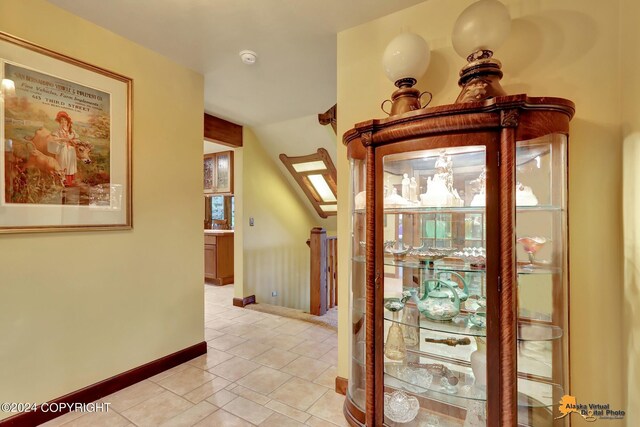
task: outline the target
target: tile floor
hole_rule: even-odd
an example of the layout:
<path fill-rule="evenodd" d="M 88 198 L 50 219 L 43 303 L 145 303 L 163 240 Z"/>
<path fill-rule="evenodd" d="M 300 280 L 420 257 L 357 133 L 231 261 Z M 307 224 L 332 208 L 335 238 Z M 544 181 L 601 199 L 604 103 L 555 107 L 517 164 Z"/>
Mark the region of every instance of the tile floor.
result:
<path fill-rule="evenodd" d="M 112 403 L 107 413 L 70 413 L 44 424 L 49 427 L 62 425 L 66 427 L 135 426 L 174 426 L 283 427 L 308 426 L 327 427 L 348 426 L 341 411 L 345 397 L 334 392 L 334 384 L 337 373 L 337 336 L 335 331 L 310 323 L 232 306 L 233 285 L 218 287 L 205 285 L 205 338 L 208 344 L 208 353 L 104 398 L 100 401 Z"/>

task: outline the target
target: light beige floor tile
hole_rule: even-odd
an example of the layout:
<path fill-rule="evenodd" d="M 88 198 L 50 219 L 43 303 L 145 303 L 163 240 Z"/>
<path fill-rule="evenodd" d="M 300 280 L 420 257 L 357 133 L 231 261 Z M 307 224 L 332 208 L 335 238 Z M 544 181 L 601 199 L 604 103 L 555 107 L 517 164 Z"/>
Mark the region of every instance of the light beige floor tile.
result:
<path fill-rule="evenodd" d="M 222 407 L 237 397 L 237 395 L 227 390 L 221 390 L 206 399 L 206 401 L 218 407 Z"/>
<path fill-rule="evenodd" d="M 205 327 L 211 329 L 220 330 L 234 325 L 235 323 L 232 321 L 223 317 L 216 317 L 216 318 L 209 320 L 205 322 Z"/>
<path fill-rule="evenodd" d="M 205 303 L 205 314 L 209 315 L 210 314 L 214 315 L 217 314 L 221 315 L 229 310 L 227 309 L 229 308 L 220 305 L 212 304 Z"/>
<path fill-rule="evenodd" d="M 301 356 L 281 369 L 282 371 L 299 377 L 307 380 L 312 381 L 327 369 L 331 365 L 327 362 L 321 361 L 303 356 Z"/>
<path fill-rule="evenodd" d="M 321 342 L 327 346 L 336 347 L 338 346 L 338 341 L 337 334 L 333 335 L 331 335 Z"/>
<path fill-rule="evenodd" d="M 194 406 L 193 404 L 182 398 L 168 391 L 145 401 L 125 411 L 121 414 L 123 415 L 138 426 L 147 427 L 145 426 L 154 427 L 163 423 Z"/>
<path fill-rule="evenodd" d="M 263 406 L 268 403 L 271 399 L 266 396 L 262 394 L 242 386 L 238 385 L 229 391 L 239 396 L 243 397 Z"/>
<path fill-rule="evenodd" d="M 85 415 L 86 413 L 73 411 L 74 412 L 69 412 L 45 423 L 40 425 L 46 427 L 58 427 L 73 420 Z"/>
<path fill-rule="evenodd" d="M 286 323 L 287 319 L 277 316 L 268 316 L 261 320 L 254 323 L 255 326 L 259 326 L 271 329 L 274 329 L 283 325 Z"/>
<path fill-rule="evenodd" d="M 207 382 L 193 390 L 183 395 L 183 397 L 193 403 L 198 403 L 201 401 L 206 399 L 215 393 L 223 389 L 231 383 L 231 382 L 221 377 L 216 377 L 212 380 Z"/>
<path fill-rule="evenodd" d="M 265 366 L 262 366 L 243 378 L 237 381 L 238 384 L 265 395 L 271 393 L 291 378 L 291 375 Z"/>
<path fill-rule="evenodd" d="M 306 421 L 306 425 L 313 427 L 336 427 L 336 424 L 330 422 L 314 416 L 312 416 Z"/>
<path fill-rule="evenodd" d="M 277 335 L 277 333 L 270 329 L 263 327 L 255 327 L 255 324 L 252 324 L 251 330 L 243 334 L 242 333 L 242 337 L 255 342 L 258 340 L 265 339 Z"/>
<path fill-rule="evenodd" d="M 252 372 L 260 367 L 260 365 L 251 361 L 239 357 L 235 357 L 220 364 L 209 370 L 212 373 L 231 381 L 236 381 Z"/>
<path fill-rule="evenodd" d="M 208 346 L 218 350 L 224 351 L 241 344 L 246 341 L 246 339 L 232 335 L 225 334 L 212 340 L 207 342 Z"/>
<path fill-rule="evenodd" d="M 231 307 L 228 311 L 224 313 L 225 318 L 227 319 L 234 320 L 242 316 L 248 315 L 251 312 L 249 312 L 243 308 Z"/>
<path fill-rule="evenodd" d="M 320 360 L 324 361 L 331 364 L 332 365 L 337 366 L 338 360 L 338 348 L 336 347 L 332 347 L 329 351 L 322 355 L 319 359 Z"/>
<path fill-rule="evenodd" d="M 220 409 L 198 423 L 193 426 L 195 427 L 253 427 L 252 424 L 221 409 Z"/>
<path fill-rule="evenodd" d="M 205 328 L 205 340 L 208 341 L 216 338 L 224 334 L 222 332 L 212 328 Z"/>
<path fill-rule="evenodd" d="M 318 359 L 329 349 L 321 345 L 314 341 L 309 341 L 307 340 L 290 349 L 291 352 L 304 356 L 316 359 Z"/>
<path fill-rule="evenodd" d="M 308 329 L 313 325 L 308 322 L 299 321 L 295 320 L 288 320 L 287 322 L 280 326 L 275 329 L 276 332 L 283 334 L 287 334 L 294 335 L 299 334 Z"/>
<path fill-rule="evenodd" d="M 155 383 L 145 380 L 107 396 L 102 399 L 105 402 L 109 402 L 110 404 L 109 408 L 121 412 L 134 406 L 148 399 L 156 396 L 164 392 L 166 390 Z"/>
<path fill-rule="evenodd" d="M 227 352 L 247 359 L 252 359 L 270 349 L 272 348 L 264 344 L 258 343 L 250 340 L 232 348 L 228 349 Z"/>
<path fill-rule="evenodd" d="M 214 375 L 204 370 L 190 366 L 189 367 L 157 382 L 159 385 L 179 395 L 183 395 L 214 379 Z"/>
<path fill-rule="evenodd" d="M 306 340 L 312 340 L 317 343 L 321 342 L 327 338 L 332 335 L 336 335 L 336 332 L 332 329 L 327 328 L 318 325 L 314 325 L 309 328 L 299 333 L 304 336 Z"/>
<path fill-rule="evenodd" d="M 299 336 L 284 334 L 280 334 L 282 333 L 269 337 L 265 337 L 257 340 L 257 341 L 274 348 L 277 348 L 283 350 L 289 350 L 292 348 L 305 341 L 303 337 Z"/>
<path fill-rule="evenodd" d="M 258 425 L 272 415 L 273 411 L 263 406 L 242 397 L 238 397 L 223 407 L 224 410 L 232 414 L 242 418 L 254 424 Z"/>
<path fill-rule="evenodd" d="M 195 424 L 214 412 L 219 408 L 205 401 L 199 403 L 191 408 L 172 418 L 161 425 L 163 427 L 189 427 Z"/>
<path fill-rule="evenodd" d="M 260 427 L 304 427 L 305 425 L 288 417 L 278 413 L 274 413 L 268 418 L 260 424 Z"/>
<path fill-rule="evenodd" d="M 198 357 L 186 363 L 197 368 L 208 370 L 221 363 L 234 357 L 234 356 L 223 351 L 217 350 L 210 347 L 207 350 L 207 354 Z"/>
<path fill-rule="evenodd" d="M 234 324 L 225 328 L 220 330 L 222 333 L 238 336 L 242 336 L 247 333 L 256 329 L 252 325 L 235 323 Z"/>
<path fill-rule="evenodd" d="M 265 406 L 268 408 L 285 415 L 290 418 L 298 421 L 304 423 L 310 416 L 310 414 L 291 407 L 283 403 L 276 400 L 270 400 Z"/>
<path fill-rule="evenodd" d="M 307 412 L 317 417 L 341 426 L 348 426 L 343 413 L 343 408 L 345 396 L 339 394 L 331 390 L 329 390 L 308 409 Z"/>
<path fill-rule="evenodd" d="M 148 380 L 152 381 L 157 383 L 158 382 L 165 378 L 183 370 L 189 367 L 188 363 L 184 363 L 182 364 L 174 367 L 165 371 L 161 372 L 158 374 L 152 377 L 148 378 Z"/>
<path fill-rule="evenodd" d="M 335 382 L 337 375 L 337 366 L 331 366 L 328 368 L 315 379 L 313 381 L 314 383 L 319 384 L 331 389 L 335 389 Z"/>
<path fill-rule="evenodd" d="M 260 314 L 249 311 L 247 311 L 247 314 L 234 318 L 233 320 L 239 323 L 248 324 L 253 324 L 264 319 L 264 317 Z"/>
<path fill-rule="evenodd" d="M 67 427 L 124 427 L 130 424 L 130 421 L 119 414 L 114 410 L 104 412 L 99 412 L 87 413 L 78 418 L 75 419 L 63 425 Z"/>
<path fill-rule="evenodd" d="M 299 355 L 295 353 L 289 351 L 276 348 L 275 348 L 263 353 L 253 359 L 253 361 L 275 369 L 279 369 L 287 365 L 291 362 L 299 357 Z"/>
<path fill-rule="evenodd" d="M 323 386 L 304 380 L 300 378 L 295 377 L 268 395 L 271 399 L 275 399 L 296 409 L 303 411 L 307 410 L 314 402 L 327 392 L 327 388 Z"/>

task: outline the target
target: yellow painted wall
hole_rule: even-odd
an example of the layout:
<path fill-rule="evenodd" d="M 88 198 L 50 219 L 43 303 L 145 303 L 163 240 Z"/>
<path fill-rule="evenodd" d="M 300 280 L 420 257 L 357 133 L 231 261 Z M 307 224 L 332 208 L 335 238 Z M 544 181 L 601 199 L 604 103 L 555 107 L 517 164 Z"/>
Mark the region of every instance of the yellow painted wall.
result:
<path fill-rule="evenodd" d="M 640 28 L 637 23 L 637 19 L 640 14 L 640 2 L 633 0 L 621 0 L 621 66 L 622 102 L 622 128 L 624 141 L 623 162 L 624 250 L 625 279 L 623 307 L 623 345 L 627 350 L 625 364 L 627 376 L 627 398 L 628 420 L 640 420 L 640 223 L 640 150 L 640 81 L 637 71 L 640 67 L 640 50 L 638 46 L 640 39 Z"/>
<path fill-rule="evenodd" d="M 197 343 L 203 341 L 202 131 L 203 93 L 203 76 L 41 0 L 0 1 L 0 30 L 74 57 L 133 78 L 133 231 L 56 233 L 0 235 L 0 402 L 42 402 L 65 394 Z M 0 413 L 0 419 L 11 414 Z"/>
<path fill-rule="evenodd" d="M 279 305 L 306 310 L 309 306 L 309 297 L 310 253 L 306 241 L 310 235 L 310 231 L 317 223 L 289 184 L 276 164 L 272 161 L 251 129 L 243 127 L 243 147 L 237 151 L 242 151 L 242 204 L 240 212 L 236 209 L 237 218 L 242 218 L 242 223 L 236 222 L 236 231 L 240 226 L 243 245 L 243 275 L 242 290 L 243 296 L 255 294 L 257 302 Z M 254 217 L 254 226 L 249 226 L 249 217 Z M 271 296 L 272 291 L 278 292 L 276 297 Z M 236 277 L 236 286 L 240 283 Z M 236 234 L 236 242 L 240 241 Z"/>
<path fill-rule="evenodd" d="M 503 63 L 503 87 L 511 94 L 526 92 L 532 96 L 555 96 L 568 98 L 576 102 L 577 112 L 572 122 L 569 161 L 569 179 L 571 283 L 570 311 L 572 328 L 570 333 L 572 393 L 582 402 L 609 402 L 613 408 L 625 408 L 626 377 L 622 356 L 629 350 L 622 334 L 623 322 L 621 310 L 623 300 L 622 165 L 620 59 L 619 43 L 620 3 L 595 0 L 506 0 L 513 19 L 512 33 L 505 46 L 495 53 Z M 418 83 L 418 89 L 434 92 L 433 105 L 450 104 L 458 94 L 457 75 L 465 61 L 456 55 L 451 45 L 450 35 L 455 19 L 471 1 L 431 0 L 415 6 L 339 33 L 338 38 L 338 102 L 340 113 L 338 135 L 342 134 L 357 122 L 384 115 L 379 109 L 380 102 L 389 97 L 395 87 L 386 78 L 381 67 L 382 53 L 388 42 L 405 27 L 429 40 L 432 51 L 431 66 Z M 339 205 L 348 206 L 348 166 L 345 149 L 338 146 Z M 349 214 L 347 209 L 340 209 L 338 220 L 339 252 L 349 253 Z M 348 327 L 339 330 L 339 375 L 348 376 Z M 340 301 L 348 301 L 348 274 L 339 276 Z M 636 67 L 627 71 L 627 81 L 638 84 L 636 55 Z M 347 305 L 340 305 L 340 325 L 348 324 Z M 627 15 L 629 20 L 637 19 L 637 7 L 633 0 L 624 0 L 636 13 Z M 339 271 L 348 271 L 348 258 L 342 256 Z M 638 30 L 634 29 L 635 39 L 627 45 L 637 52 Z M 640 358 L 636 344 L 628 358 Z M 638 312 L 637 286 L 634 301 L 629 303 Z M 638 113 L 635 105 L 634 122 L 638 130 Z M 637 90 L 629 103 L 639 100 Z M 584 424 L 575 418 L 574 425 Z"/>

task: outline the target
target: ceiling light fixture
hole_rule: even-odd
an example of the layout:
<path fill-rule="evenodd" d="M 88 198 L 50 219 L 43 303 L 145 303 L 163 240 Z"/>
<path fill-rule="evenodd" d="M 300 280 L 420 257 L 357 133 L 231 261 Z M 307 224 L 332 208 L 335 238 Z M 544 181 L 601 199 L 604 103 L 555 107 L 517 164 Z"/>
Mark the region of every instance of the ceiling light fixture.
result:
<path fill-rule="evenodd" d="M 244 64 L 251 65 L 255 64 L 255 63 L 257 59 L 257 55 L 254 51 L 248 50 L 243 50 L 239 52 L 239 55 L 241 59 Z"/>

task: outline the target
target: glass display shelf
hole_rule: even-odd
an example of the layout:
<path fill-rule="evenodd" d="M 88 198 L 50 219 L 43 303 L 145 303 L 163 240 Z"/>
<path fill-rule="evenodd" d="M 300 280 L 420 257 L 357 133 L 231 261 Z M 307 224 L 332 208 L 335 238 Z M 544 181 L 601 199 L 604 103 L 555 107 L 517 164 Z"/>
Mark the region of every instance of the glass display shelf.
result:
<path fill-rule="evenodd" d="M 447 334 L 421 330 L 419 345 L 406 346 L 407 356 L 412 357 L 425 357 L 442 361 L 469 368 L 471 355 L 477 348 L 472 338 L 470 344 L 462 344 L 453 347 L 432 341 L 450 338 Z M 538 377 L 544 382 L 549 382 L 552 374 L 553 341 L 526 341 L 519 344 L 517 350 L 517 358 L 518 374 L 519 378 L 530 377 Z"/>
<path fill-rule="evenodd" d="M 384 214 L 442 214 L 453 213 L 476 214 L 485 214 L 487 209 L 483 206 L 462 206 L 458 207 L 452 206 L 443 207 L 427 206 L 417 206 L 398 207 L 384 207 Z M 554 205 L 537 205 L 533 206 L 516 206 L 516 213 L 537 212 L 561 212 L 566 210 L 560 206 Z M 354 209 L 352 213 L 364 215 L 366 211 L 363 209 Z"/>
<path fill-rule="evenodd" d="M 473 387 L 474 381 L 473 374 L 454 370 L 441 363 L 425 364 L 419 364 L 415 363 L 403 364 L 392 362 L 387 362 L 384 367 L 385 375 L 385 386 L 390 386 L 417 396 L 430 397 L 436 397 L 444 395 L 449 398 L 447 402 L 465 407 L 469 400 L 486 401 L 486 391 Z M 445 371 L 446 375 L 439 375 L 437 371 Z"/>
<path fill-rule="evenodd" d="M 403 323 L 401 319 L 393 319 L 393 313 L 385 309 L 384 314 L 385 321 L 392 322 L 411 327 L 418 327 L 423 330 L 459 335 L 479 337 L 486 337 L 486 329 L 477 327 L 470 322 L 469 317 L 471 313 L 462 313 L 458 315 L 450 321 L 436 321 L 430 320 L 421 315 L 419 318 L 419 324 Z M 562 329 L 556 326 L 543 324 L 519 322 L 517 340 L 520 341 L 549 341 L 561 338 L 564 335 Z"/>
<path fill-rule="evenodd" d="M 391 421 L 388 417 L 385 417 L 385 421 L 384 425 L 390 427 L 427 427 L 431 426 L 444 427 L 463 427 L 464 420 L 451 417 L 445 415 L 437 412 L 431 411 L 421 407 L 418 412 L 416 418 L 411 421 L 403 423 Z M 384 392 L 391 393 L 396 390 L 395 389 L 390 388 Z"/>
<path fill-rule="evenodd" d="M 427 364 L 402 364 L 387 362 L 385 365 L 384 386 L 400 390 L 411 395 L 422 397 L 431 398 L 458 406 L 466 407 L 470 401 L 479 401 L 484 403 L 487 399 L 485 387 L 475 387 L 473 374 L 463 372 L 448 368 L 448 377 L 431 375 L 432 379 L 426 382 L 420 383 L 414 373 L 428 371 Z M 563 388 L 558 384 L 542 382 L 526 378 L 518 378 L 518 406 L 524 408 L 547 408 L 555 405 L 554 396 L 563 396 Z M 437 363 L 434 365 L 445 366 Z"/>
<path fill-rule="evenodd" d="M 450 271 L 462 273 L 484 273 L 487 271 L 483 268 L 472 267 L 468 264 L 463 265 L 459 264 L 448 264 L 435 261 L 433 265 L 428 264 L 415 260 L 413 260 L 408 257 L 404 260 L 398 261 L 393 259 L 391 255 L 385 253 L 384 262 L 385 266 L 399 267 L 415 269 L 419 269 L 433 271 Z M 561 268 L 556 268 L 548 266 L 538 266 L 530 267 L 528 263 L 524 262 L 518 262 L 517 275 L 524 275 L 538 274 L 545 275 L 559 274 L 562 272 Z M 364 255 L 351 257 L 353 262 L 365 264 L 366 260 Z"/>

